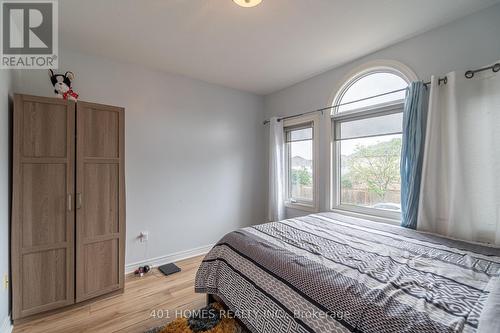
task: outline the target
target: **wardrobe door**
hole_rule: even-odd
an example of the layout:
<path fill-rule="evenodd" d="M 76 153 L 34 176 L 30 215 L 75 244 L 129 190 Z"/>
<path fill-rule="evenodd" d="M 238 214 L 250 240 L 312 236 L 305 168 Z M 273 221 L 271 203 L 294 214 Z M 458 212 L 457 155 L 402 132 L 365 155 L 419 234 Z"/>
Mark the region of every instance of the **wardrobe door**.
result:
<path fill-rule="evenodd" d="M 15 95 L 13 120 L 13 186 L 11 250 L 12 262 L 13 318 L 17 319 L 74 303 L 74 183 L 74 147 L 75 103 L 52 98 L 46 98 L 23 95 Z"/>
<path fill-rule="evenodd" d="M 77 244 L 76 251 L 76 298 L 78 302 L 123 288 L 124 278 L 125 206 L 124 169 L 124 109 L 115 107 L 83 102 L 78 102 L 77 107 L 77 182 L 76 205 Z"/>

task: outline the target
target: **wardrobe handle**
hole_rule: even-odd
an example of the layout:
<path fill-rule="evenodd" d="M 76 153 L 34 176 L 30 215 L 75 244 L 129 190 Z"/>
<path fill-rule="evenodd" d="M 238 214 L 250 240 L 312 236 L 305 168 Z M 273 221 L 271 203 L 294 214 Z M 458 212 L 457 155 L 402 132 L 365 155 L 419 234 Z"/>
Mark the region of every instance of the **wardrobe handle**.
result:
<path fill-rule="evenodd" d="M 82 205 L 82 195 L 81 193 L 77 193 L 77 207 L 75 208 L 80 209 L 81 209 Z"/>
<path fill-rule="evenodd" d="M 70 194 L 68 194 L 67 203 L 68 211 L 72 211 L 72 195 Z"/>

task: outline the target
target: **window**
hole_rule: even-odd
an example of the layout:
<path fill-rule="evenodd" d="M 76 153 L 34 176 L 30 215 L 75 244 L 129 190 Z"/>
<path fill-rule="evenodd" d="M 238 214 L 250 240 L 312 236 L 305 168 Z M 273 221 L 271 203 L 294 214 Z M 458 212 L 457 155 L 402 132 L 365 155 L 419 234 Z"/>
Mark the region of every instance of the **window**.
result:
<path fill-rule="evenodd" d="M 310 116 L 289 120 L 285 120 L 284 129 L 286 149 L 285 148 L 286 159 L 285 163 L 286 169 L 286 205 L 289 207 L 311 211 L 316 211 L 318 207 L 317 202 L 317 170 L 317 145 L 318 143 L 316 129 L 317 118 L 314 116 Z"/>
<path fill-rule="evenodd" d="M 402 143 L 402 124 L 405 89 L 410 81 L 397 71 L 389 68 L 364 71 L 347 82 L 338 94 L 334 104 L 339 106 L 332 111 L 332 129 L 333 133 L 332 156 L 332 208 L 351 212 L 392 219 L 400 219 L 401 210 L 400 199 L 400 159 Z M 381 95 L 374 98 L 367 98 L 377 95 Z"/>

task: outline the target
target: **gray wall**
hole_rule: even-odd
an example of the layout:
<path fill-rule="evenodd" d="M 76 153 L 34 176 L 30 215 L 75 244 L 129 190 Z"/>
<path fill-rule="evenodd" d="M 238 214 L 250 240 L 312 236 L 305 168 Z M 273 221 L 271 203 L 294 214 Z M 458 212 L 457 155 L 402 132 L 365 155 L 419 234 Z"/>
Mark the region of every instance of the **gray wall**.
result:
<path fill-rule="evenodd" d="M 114 62 L 101 58 L 62 50 L 60 54 L 60 71 L 72 70 L 76 75 L 74 88 L 83 100 L 125 107 L 126 135 L 126 178 L 127 224 L 126 264 L 133 263 L 215 243 L 223 234 L 240 227 L 263 222 L 265 218 L 263 195 L 266 187 L 260 176 L 266 172 L 262 154 L 264 145 L 262 121 L 264 117 L 262 97 L 175 75 L 171 75 L 128 64 Z M 46 70 L 18 71 L 14 75 L 16 92 L 46 96 L 53 96 L 53 90 Z M 141 231 L 149 231 L 149 242 L 141 243 L 136 239 Z"/>
<path fill-rule="evenodd" d="M 396 60 L 409 66 L 422 80 L 429 80 L 431 75 L 442 75 L 454 70 L 461 71 L 486 65 L 500 59 L 500 5 L 496 5 L 487 9 L 471 15 L 392 46 L 327 72 L 265 97 L 265 108 L 266 118 L 273 116 L 291 115 L 327 106 L 331 101 L 337 89 L 347 75 L 355 68 L 369 61 L 380 59 Z M 320 205 L 321 210 L 328 209 L 328 176 L 329 170 L 328 125 L 329 121 L 327 111 L 322 118 L 320 150 L 322 154 L 320 160 L 320 198 L 322 198 Z M 307 213 L 289 209 L 286 215 L 291 216 L 303 215 Z"/>
<path fill-rule="evenodd" d="M 9 136 L 10 130 L 9 99 L 9 95 L 12 90 L 11 76 L 11 72 L 4 69 L 0 69 L 0 277 L 1 281 L 0 288 L 0 330 L 8 318 L 9 312 L 9 294 L 8 290 L 4 289 L 3 283 L 5 274 L 9 274 L 9 230 L 10 194 L 9 170 L 10 154 L 10 140 Z"/>

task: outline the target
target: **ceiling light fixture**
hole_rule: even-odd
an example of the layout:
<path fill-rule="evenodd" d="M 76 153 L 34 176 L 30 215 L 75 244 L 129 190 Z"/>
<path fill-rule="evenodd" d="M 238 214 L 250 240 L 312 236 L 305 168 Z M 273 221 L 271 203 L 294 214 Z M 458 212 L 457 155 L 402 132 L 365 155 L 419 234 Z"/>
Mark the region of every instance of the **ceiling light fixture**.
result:
<path fill-rule="evenodd" d="M 233 0 L 235 3 L 242 7 L 254 7 L 261 3 L 263 1 L 261 0 Z"/>

